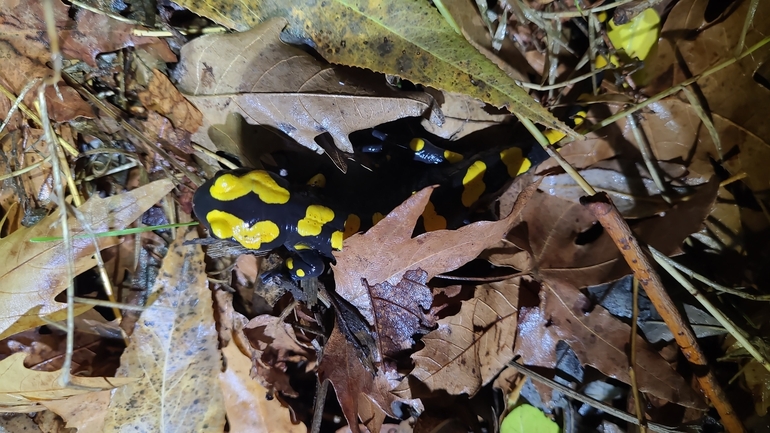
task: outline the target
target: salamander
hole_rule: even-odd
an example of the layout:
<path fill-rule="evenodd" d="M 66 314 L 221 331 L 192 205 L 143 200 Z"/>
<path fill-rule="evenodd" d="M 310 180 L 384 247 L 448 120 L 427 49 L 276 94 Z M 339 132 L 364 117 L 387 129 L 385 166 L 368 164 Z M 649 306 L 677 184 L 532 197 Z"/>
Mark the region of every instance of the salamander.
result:
<path fill-rule="evenodd" d="M 193 198 L 193 208 L 196 216 L 213 237 L 233 241 L 256 253 L 268 252 L 283 245 L 291 254 L 285 264 L 291 276 L 298 280 L 316 277 L 324 273 L 325 261 L 333 260 L 332 251 L 341 249 L 344 239 L 371 226 L 411 194 L 427 186 L 438 184 L 419 222 L 421 231 L 457 228 L 470 222 L 472 211 L 481 198 L 498 192 L 514 178 L 546 159 L 546 152 L 531 139 L 512 147 L 492 149 L 469 157 L 442 149 L 423 139 L 413 139 L 408 150 L 424 169 L 396 169 L 384 186 L 383 191 L 366 193 L 347 182 L 350 191 L 333 200 L 321 193 L 325 177 L 317 175 L 307 181 L 307 187 L 298 188 L 277 173 L 266 170 L 242 169 L 220 171 L 197 190 Z M 357 208 L 366 208 L 367 216 Z"/>

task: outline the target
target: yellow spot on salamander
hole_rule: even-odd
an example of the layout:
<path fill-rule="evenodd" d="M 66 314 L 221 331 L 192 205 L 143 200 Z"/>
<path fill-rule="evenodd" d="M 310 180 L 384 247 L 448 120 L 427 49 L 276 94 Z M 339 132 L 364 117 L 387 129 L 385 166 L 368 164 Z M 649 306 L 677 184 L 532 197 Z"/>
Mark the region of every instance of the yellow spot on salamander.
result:
<path fill-rule="evenodd" d="M 412 151 L 417 152 L 421 151 L 425 146 L 425 142 L 423 139 L 419 138 L 414 138 L 410 141 L 409 146 Z"/>
<path fill-rule="evenodd" d="M 286 266 L 289 270 L 291 270 L 295 267 L 294 266 L 293 258 L 287 258 L 285 262 Z"/>
<path fill-rule="evenodd" d="M 483 181 L 483 178 L 486 171 L 486 164 L 481 161 L 475 161 L 468 169 L 463 179 L 464 190 L 463 190 L 461 199 L 462 203 L 465 207 L 471 207 L 480 197 L 483 193 L 486 187 Z"/>
<path fill-rule="evenodd" d="M 332 233 L 331 238 L 331 245 L 333 249 L 337 250 L 341 250 L 343 245 L 344 233 L 341 231 L 336 231 Z"/>
<path fill-rule="evenodd" d="M 297 233 L 302 236 L 316 236 L 320 234 L 324 224 L 333 220 L 334 218 L 334 213 L 330 208 L 319 205 L 311 205 L 307 208 L 305 217 L 297 222 Z"/>
<path fill-rule="evenodd" d="M 525 160 L 521 149 L 517 147 L 511 147 L 500 152 L 500 158 L 504 165 L 506 166 L 508 175 L 512 178 L 515 177 L 530 167 L 523 168 L 523 163 Z"/>
<path fill-rule="evenodd" d="M 550 144 L 555 144 L 565 137 L 566 135 L 567 134 L 559 130 L 550 129 L 543 132 L 544 135 Z"/>
<path fill-rule="evenodd" d="M 426 206 L 422 215 L 423 217 L 423 224 L 426 231 L 430 231 L 441 230 L 446 229 L 447 223 L 445 218 L 437 214 L 434 204 L 430 200 Z"/>
<path fill-rule="evenodd" d="M 217 179 L 210 189 L 210 193 L 213 198 L 223 201 L 229 201 L 237 199 L 244 196 L 250 192 L 257 194 L 262 201 L 269 204 L 284 204 L 288 202 L 290 196 L 290 192 L 278 184 L 267 171 L 259 170 L 254 170 L 240 177 L 234 175 L 230 173 L 224 174 Z"/>
<path fill-rule="evenodd" d="M 360 230 L 361 222 L 360 217 L 354 214 L 350 214 L 347 219 L 345 223 L 344 230 L 344 234 L 343 238 L 346 239 L 356 233 Z"/>
<path fill-rule="evenodd" d="M 297 269 L 295 272 L 295 273 L 298 277 L 303 278 L 305 275 L 305 273 L 303 269 Z"/>
<path fill-rule="evenodd" d="M 378 212 L 377 212 L 372 215 L 372 224 L 375 225 L 384 218 L 384 215 L 382 213 Z"/>
<path fill-rule="evenodd" d="M 299 243 L 301 244 L 296 244 L 294 245 L 294 249 L 298 251 L 311 249 L 310 248 L 308 245 L 303 244 Z"/>
<path fill-rule="evenodd" d="M 206 219 L 211 226 L 212 232 L 216 237 L 223 239 L 233 238 L 246 248 L 260 250 L 262 243 L 269 243 L 276 239 L 280 233 L 279 227 L 270 220 L 260 221 L 249 227 L 243 220 L 231 214 L 217 210 L 213 210 L 206 215 Z"/>
<path fill-rule="evenodd" d="M 319 173 L 315 175 L 307 182 L 308 187 L 309 186 L 323 188 L 326 186 L 326 179 L 324 175 L 320 173 Z"/>
<path fill-rule="evenodd" d="M 444 153 L 444 157 L 448 162 L 452 163 L 456 163 L 463 160 L 464 157 L 461 154 L 447 150 L 445 150 Z"/>

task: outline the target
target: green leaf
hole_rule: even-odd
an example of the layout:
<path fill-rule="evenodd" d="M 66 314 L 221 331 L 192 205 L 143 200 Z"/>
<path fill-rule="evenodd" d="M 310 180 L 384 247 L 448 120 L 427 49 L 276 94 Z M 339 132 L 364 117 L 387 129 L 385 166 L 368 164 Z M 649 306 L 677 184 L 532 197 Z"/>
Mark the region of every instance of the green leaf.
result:
<path fill-rule="evenodd" d="M 271 17 L 283 17 L 289 21 L 288 32 L 298 38 L 309 38 L 316 45 L 316 49 L 328 62 L 365 68 L 392 75 L 434 88 L 470 95 L 497 107 L 505 107 L 515 113 L 551 128 L 559 129 L 574 137 L 579 137 L 570 128 L 556 119 L 533 99 L 497 66 L 474 48 L 445 21 L 437 10 L 425 0 L 211 0 L 204 2 L 194 0 L 178 0 L 178 4 L 230 28 L 245 30 Z"/>
<path fill-rule="evenodd" d="M 500 432 L 503 433 L 559 433 L 559 426 L 550 419 L 540 410 L 528 404 L 524 404 L 517 407 L 510 413 L 506 416 L 501 425 Z"/>

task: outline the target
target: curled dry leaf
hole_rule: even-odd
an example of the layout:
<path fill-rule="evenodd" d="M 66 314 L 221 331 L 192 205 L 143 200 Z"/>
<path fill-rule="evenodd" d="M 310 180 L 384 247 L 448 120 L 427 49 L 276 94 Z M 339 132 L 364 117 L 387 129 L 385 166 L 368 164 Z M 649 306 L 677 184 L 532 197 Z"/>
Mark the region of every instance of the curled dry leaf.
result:
<path fill-rule="evenodd" d="M 453 395 L 464 393 L 472 396 L 481 388 L 497 376 L 513 358 L 513 349 L 517 326 L 519 278 L 478 286 L 473 299 L 463 302 L 459 313 L 440 320 L 438 328 L 422 338 L 425 348 L 412 355 L 415 367 L 411 374 L 423 382 L 432 390 L 442 389 Z"/>
<path fill-rule="evenodd" d="M 176 239 L 170 246 L 152 291 L 158 294 L 157 300 L 142 313 L 129 340 L 129 346 L 123 354 L 117 376 L 143 377 L 139 381 L 118 389 L 113 393 L 105 423 L 105 431 L 120 431 L 131 428 L 141 431 L 170 431 L 221 432 L 225 424 L 225 408 L 218 378 L 222 367 L 221 354 L 218 348 L 218 337 L 213 315 L 212 298 L 206 279 L 204 257 L 200 246 L 182 246 L 185 240 L 197 237 L 195 230 L 178 229 Z"/>
<path fill-rule="evenodd" d="M 251 123 L 269 126 L 289 136 L 310 149 L 319 150 L 314 138 L 327 131 L 342 151 L 353 152 L 352 145 L 347 137 L 349 133 L 408 116 L 420 116 L 429 112 L 433 122 L 442 123 L 439 113 L 432 108 L 433 100 L 428 94 L 420 92 L 398 92 L 388 88 L 382 78 L 366 71 L 349 69 L 324 64 L 300 49 L 284 43 L 280 39 L 280 33 L 287 23 L 282 19 L 271 19 L 246 32 L 226 35 L 207 35 L 194 40 L 183 47 L 178 70 L 179 88 L 203 114 L 203 127 L 192 139 L 197 142 L 209 144 L 208 129 L 213 126 L 226 123 L 228 112 L 238 112 Z M 239 156 L 240 149 L 220 149 Z"/>
<path fill-rule="evenodd" d="M 0 295 L 0 338 L 46 323 L 38 316 L 44 316 L 63 310 L 67 304 L 57 302 L 53 299 L 67 287 L 67 272 L 63 261 L 67 258 L 62 241 L 31 243 L 29 239 L 35 237 L 61 236 L 61 230 L 58 226 L 59 217 L 58 212 L 45 218 L 33 227 L 18 230 L 0 241 L 0 256 L 5 258 L 0 267 L 0 287 L 4 288 Z M 79 209 L 93 233 L 122 229 L 138 218 L 172 189 L 174 184 L 169 180 L 160 180 L 123 194 L 112 196 L 106 199 L 92 198 Z M 96 266 L 96 260 L 92 258 L 94 251 L 94 243 L 90 238 L 72 239 L 76 275 Z M 78 220 L 71 216 L 69 222 L 72 235 L 83 233 Z M 116 239 L 98 237 L 98 246 L 102 249 L 117 243 Z"/>
<path fill-rule="evenodd" d="M 241 351 L 237 343 L 238 337 L 232 334 L 241 330 L 226 326 L 226 330 L 219 331 L 229 334 L 224 340 L 222 352 L 227 368 L 219 374 L 219 382 L 223 395 L 230 431 L 237 432 L 277 432 L 298 433 L 307 431 L 306 426 L 292 424 L 289 408 L 283 407 L 279 399 L 274 398 L 268 399 L 270 391 L 251 377 L 252 359 Z M 220 296 L 226 292 L 219 292 L 217 296 L 217 304 L 222 308 L 221 301 L 232 303 L 232 295 Z M 230 305 L 225 307 L 232 313 L 237 314 Z"/>
<path fill-rule="evenodd" d="M 541 305 L 521 313 L 520 330 L 514 353 L 521 355 L 523 364 L 553 368 L 556 364 L 556 343 L 561 340 L 569 344 L 583 365 L 591 365 L 608 376 L 630 384 L 627 351 L 630 327 L 612 316 L 602 306 L 591 306 L 589 301 L 574 285 L 552 280 L 545 283 L 540 293 Z M 677 404 L 702 410 L 706 408 L 703 398 L 692 389 L 642 337 L 637 335 L 636 378 L 640 391 Z"/>
<path fill-rule="evenodd" d="M 299 394 L 289 385 L 289 377 L 287 373 L 287 363 L 293 363 L 308 362 L 308 368 L 312 368 L 315 353 L 299 343 L 291 325 L 285 322 L 279 317 L 267 315 L 260 315 L 245 324 L 243 331 L 254 351 L 252 355 L 256 374 L 263 382 L 289 396 L 296 398 Z"/>
<path fill-rule="evenodd" d="M 25 353 L 16 353 L 0 361 L 0 409 L 4 412 L 34 412 L 42 409 L 40 402 L 64 399 L 76 395 L 115 388 L 135 381 L 134 377 L 123 377 L 117 378 L 69 376 L 73 386 L 63 386 L 60 382 L 61 372 L 47 372 L 27 369 L 24 365 Z"/>
<path fill-rule="evenodd" d="M 448 92 L 439 92 L 428 88 L 427 92 L 434 95 L 444 116 L 445 120 L 442 125 L 437 125 L 427 120 L 422 120 L 422 126 L 430 133 L 449 140 L 457 140 L 474 132 L 502 123 L 511 119 L 511 114 L 492 114 L 485 110 L 486 104 L 477 99 L 466 95 Z"/>

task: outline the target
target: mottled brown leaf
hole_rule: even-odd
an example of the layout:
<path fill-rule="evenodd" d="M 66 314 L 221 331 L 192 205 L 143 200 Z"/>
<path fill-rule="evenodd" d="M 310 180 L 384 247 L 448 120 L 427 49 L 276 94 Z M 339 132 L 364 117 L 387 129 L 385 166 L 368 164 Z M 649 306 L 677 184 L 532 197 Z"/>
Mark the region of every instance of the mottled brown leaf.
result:
<path fill-rule="evenodd" d="M 143 431 L 190 432 L 221 432 L 225 423 L 225 410 L 218 377 L 222 367 L 222 355 L 218 348 L 218 337 L 213 315 L 212 296 L 206 281 L 204 255 L 199 245 L 183 246 L 185 240 L 197 237 L 195 230 L 180 229 L 164 260 L 153 289 L 158 295 L 157 300 L 142 313 L 130 338 L 128 347 L 121 358 L 121 366 L 115 376 L 143 377 L 138 382 L 117 389 L 113 394 L 105 424 L 105 431 L 122 431 L 128 428 Z"/>
<path fill-rule="evenodd" d="M 513 358 L 513 346 L 516 333 L 519 278 L 488 284 L 477 287 L 473 299 L 464 302 L 459 313 L 441 320 L 437 329 L 422 338 L 425 348 L 412 355 L 415 367 L 411 374 L 422 381 L 432 390 L 442 389 L 452 394 L 464 393 L 472 396 L 484 385 L 490 382 Z"/>
<path fill-rule="evenodd" d="M 209 35 L 196 39 L 183 47 L 179 67 L 179 88 L 203 114 L 203 126 L 193 138 L 196 142 L 210 143 L 207 134 L 211 126 L 225 123 L 230 112 L 238 112 L 251 123 L 270 126 L 298 141 L 302 145 L 317 151 L 320 149 L 314 138 L 325 132 L 330 133 L 338 148 L 346 152 L 352 152 L 352 145 L 347 137 L 349 133 L 408 116 L 419 116 L 429 112 L 434 122 L 441 123 L 441 118 L 432 108 L 433 98 L 423 92 L 397 92 L 388 88 L 382 78 L 367 71 L 348 69 L 323 63 L 300 49 L 280 42 L 280 31 L 286 24 L 285 20 L 275 19 L 261 24 L 248 32 L 223 35 Z M 239 155 L 240 149 L 221 149 Z"/>
<path fill-rule="evenodd" d="M 198 130 L 202 123 L 202 115 L 193 105 L 189 103 L 174 85 L 170 81 L 167 76 L 156 69 L 152 69 L 153 76 L 146 91 L 140 92 L 138 96 L 143 105 L 149 109 L 156 111 L 160 114 L 170 119 L 176 128 L 180 128 L 190 132 L 194 132 Z"/>

